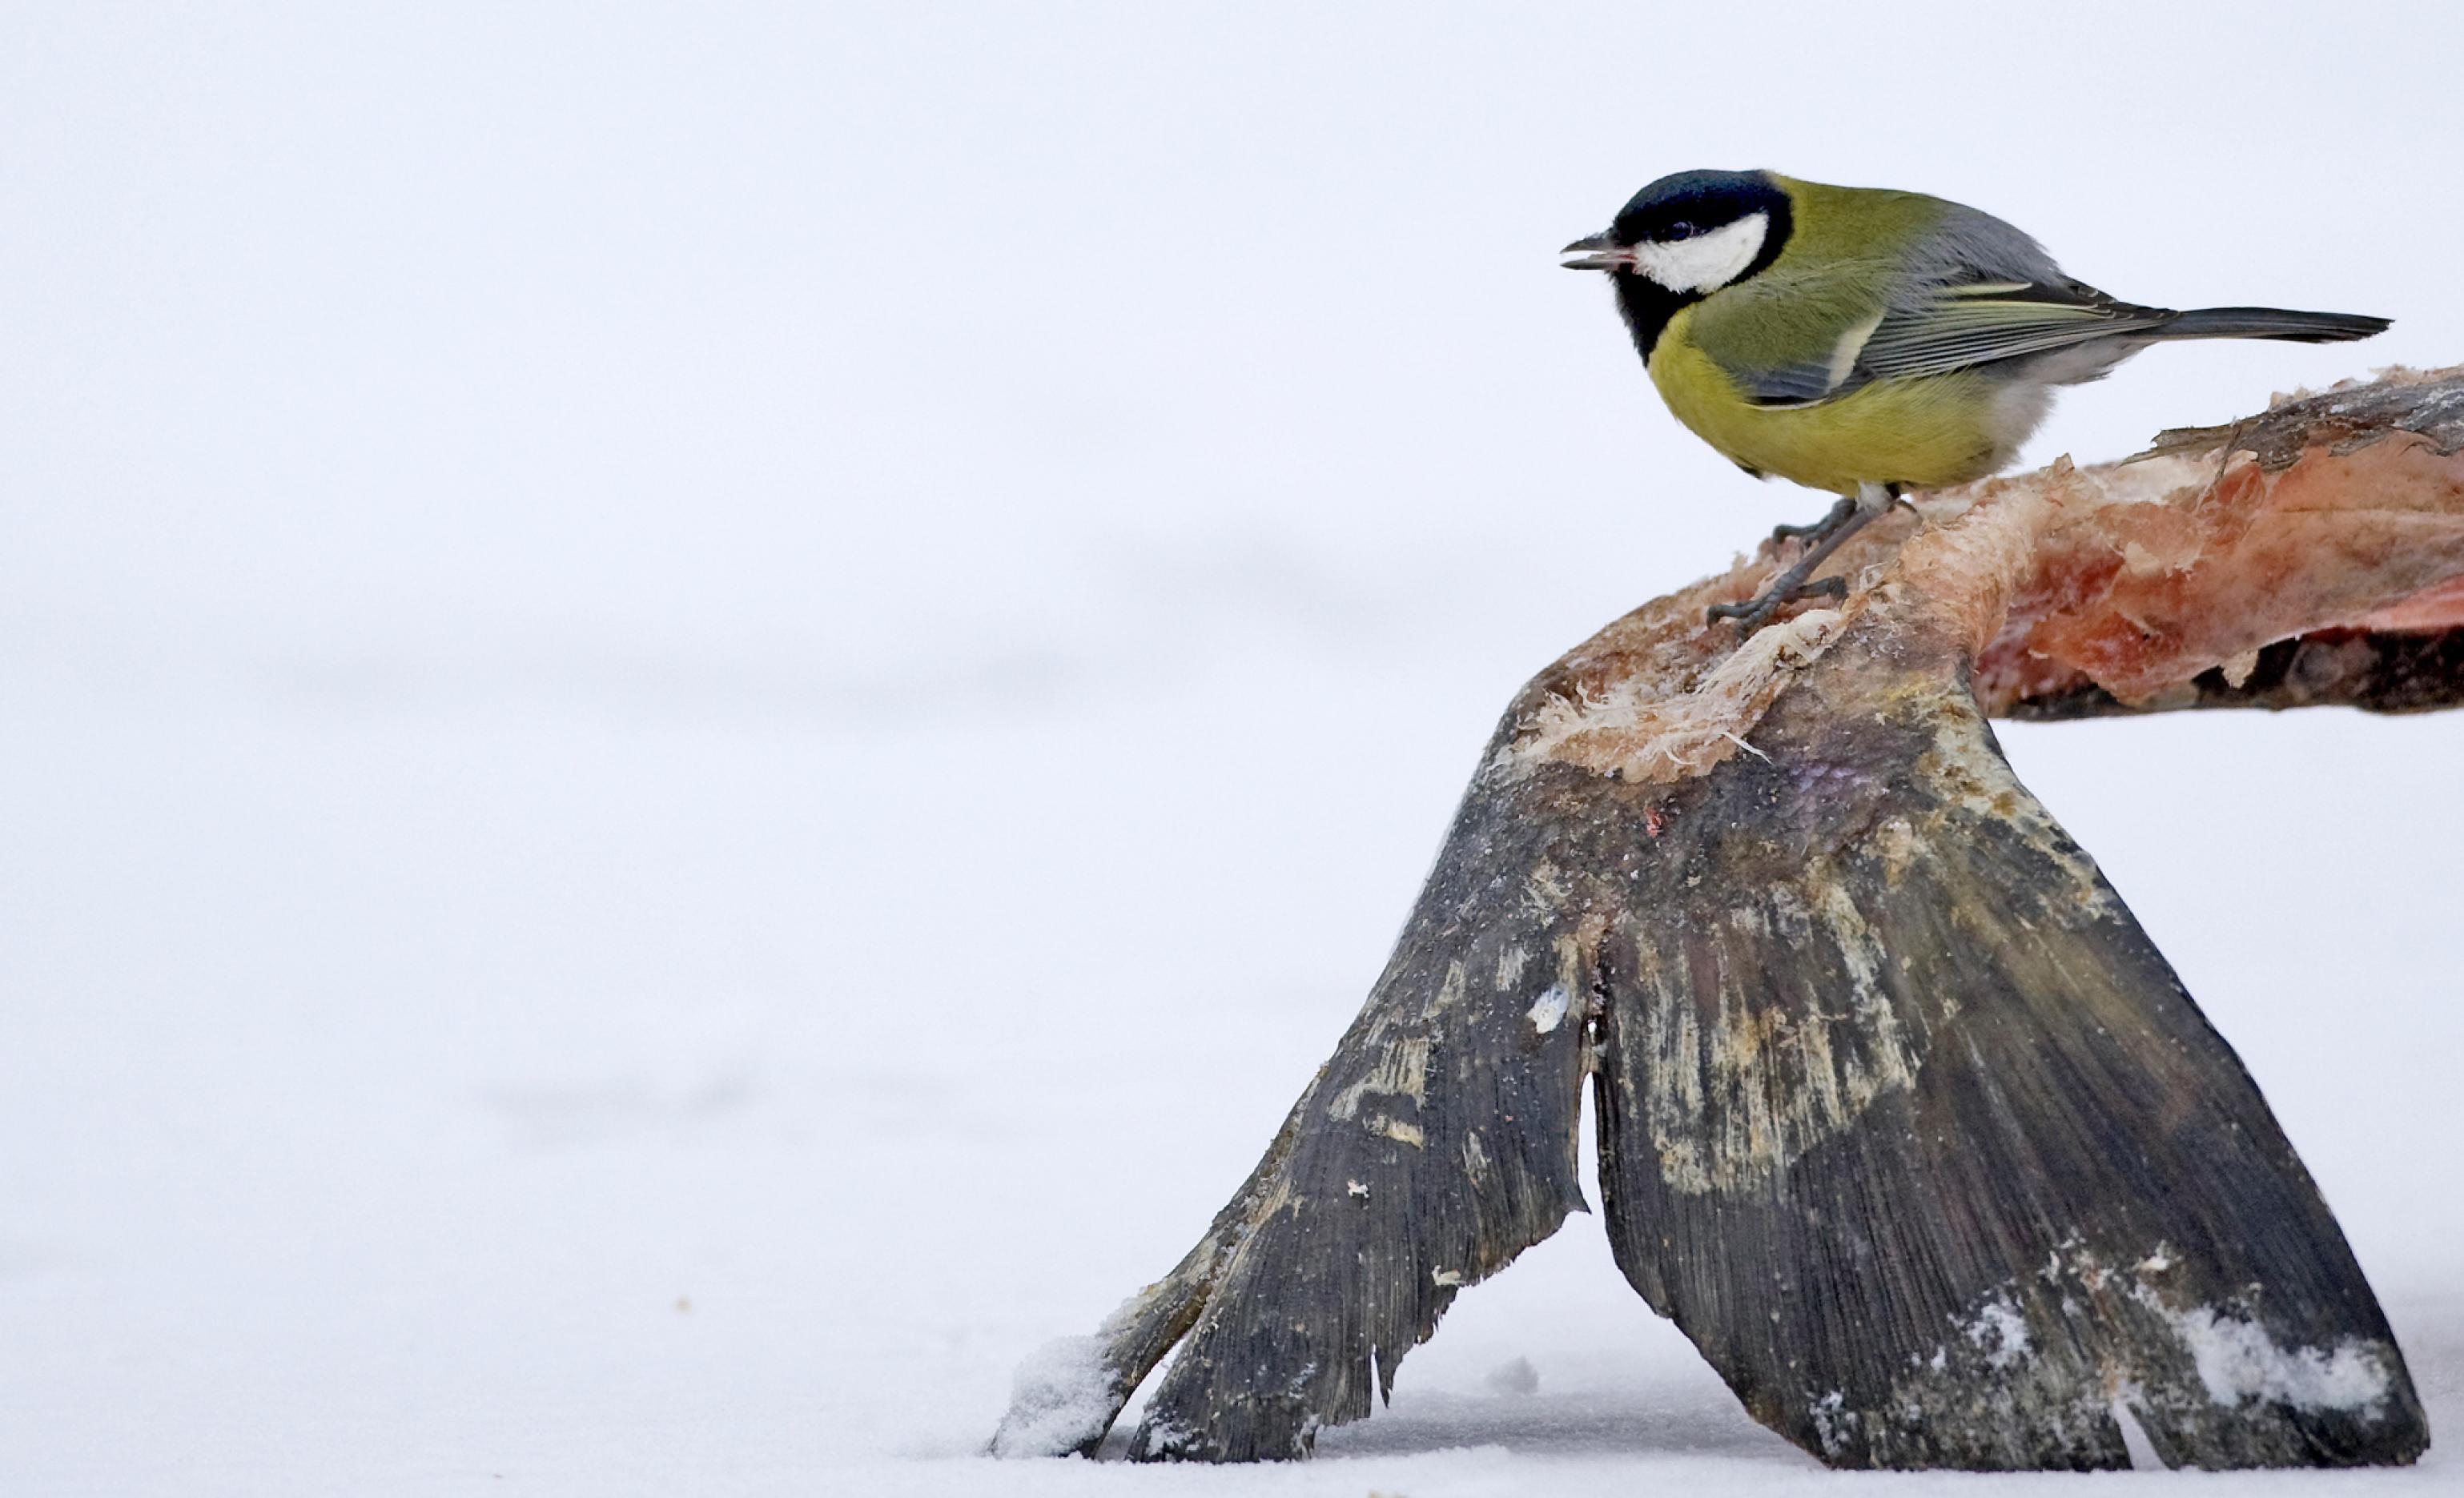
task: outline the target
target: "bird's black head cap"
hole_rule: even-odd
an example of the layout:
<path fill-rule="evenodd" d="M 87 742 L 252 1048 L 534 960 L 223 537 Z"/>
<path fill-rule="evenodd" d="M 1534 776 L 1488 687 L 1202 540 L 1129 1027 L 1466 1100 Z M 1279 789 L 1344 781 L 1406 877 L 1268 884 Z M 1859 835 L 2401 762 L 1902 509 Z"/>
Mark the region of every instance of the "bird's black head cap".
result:
<path fill-rule="evenodd" d="M 1766 215 L 1770 226 L 1756 260 L 1735 278 L 1753 274 L 1777 256 L 1792 227 L 1789 196 L 1764 172 L 1699 169 L 1671 174 L 1651 183 L 1630 199 L 1613 222 L 1609 236 L 1619 246 L 1673 243 L 1716 231 L 1758 212 Z"/>

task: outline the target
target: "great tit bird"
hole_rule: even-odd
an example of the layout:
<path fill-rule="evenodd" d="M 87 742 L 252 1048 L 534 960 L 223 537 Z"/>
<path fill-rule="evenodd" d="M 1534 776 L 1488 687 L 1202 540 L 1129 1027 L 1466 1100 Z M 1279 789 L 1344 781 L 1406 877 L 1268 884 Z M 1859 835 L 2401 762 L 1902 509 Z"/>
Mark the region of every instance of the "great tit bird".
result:
<path fill-rule="evenodd" d="M 1844 596 L 1845 580 L 1806 581 L 1839 544 L 1908 489 L 1963 483 L 2004 468 L 2046 415 L 2054 387 L 2095 380 L 2146 344 L 2165 340 L 2244 337 L 2321 342 L 2366 339 L 2390 325 L 2382 318 L 2246 307 L 2178 311 L 2124 303 L 2064 274 L 2032 237 L 2000 219 L 1962 205 L 1914 192 L 1833 187 L 1760 171 L 1692 170 L 1661 178 L 1634 195 L 1607 231 L 1566 246 L 1566 268 L 1607 272 L 1635 343 L 1667 407 L 1685 426 L 1751 474 L 1785 478 L 1844 496 L 1820 522 L 1777 530 L 1807 540 L 1807 552 L 1758 599 L 1711 610 L 1754 629 L 1791 600 L 1815 593 Z"/>

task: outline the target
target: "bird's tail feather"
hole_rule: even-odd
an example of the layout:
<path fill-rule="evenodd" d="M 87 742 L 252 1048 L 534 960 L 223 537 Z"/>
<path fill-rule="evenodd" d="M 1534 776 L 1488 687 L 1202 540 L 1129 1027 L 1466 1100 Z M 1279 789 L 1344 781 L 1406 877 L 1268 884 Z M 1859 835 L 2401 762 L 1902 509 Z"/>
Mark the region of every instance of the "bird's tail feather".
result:
<path fill-rule="evenodd" d="M 2181 312 L 2156 334 L 2164 339 L 2255 338 L 2314 342 L 2348 341 L 2371 337 L 2390 326 L 2390 319 L 2366 316 L 2254 307 L 2219 307 Z"/>

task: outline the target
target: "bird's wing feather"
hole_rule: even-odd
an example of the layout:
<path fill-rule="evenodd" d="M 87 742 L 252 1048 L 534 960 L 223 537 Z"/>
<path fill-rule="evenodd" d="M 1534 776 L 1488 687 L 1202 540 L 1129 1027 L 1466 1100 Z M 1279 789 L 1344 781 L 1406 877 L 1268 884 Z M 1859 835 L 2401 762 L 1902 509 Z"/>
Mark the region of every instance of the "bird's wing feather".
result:
<path fill-rule="evenodd" d="M 2168 311 L 2126 304 L 2065 275 L 2033 239 L 2005 221 L 1961 205 L 1942 203 L 1939 220 L 1891 260 L 1826 258 L 1807 267 L 1792 267 L 1785 258 L 1763 275 L 1726 290 L 1697 310 L 1697 336 L 1753 404 L 1770 407 L 1804 407 L 1838 399 L 1877 380 L 1923 377 L 2157 329 L 2175 316 Z"/>
<path fill-rule="evenodd" d="M 1783 263 L 1724 290 L 1692 310 L 1691 335 L 1695 343 L 1729 376 L 1749 402 L 1767 406 L 1815 405 L 1843 392 L 1862 346 L 1891 311 L 1893 267 L 1877 260 L 1848 259 L 1803 267 Z"/>
<path fill-rule="evenodd" d="M 1869 318 L 1854 319 L 1825 310 L 1833 342 L 1815 357 L 1759 365 L 1730 357 L 1720 363 L 1751 402 L 1766 407 L 1805 407 L 1837 399 L 1878 380 L 1919 378 L 2057 350 L 2097 341 L 2154 332 L 2176 319 L 2172 311 L 2123 303 L 2080 283 L 2063 278 L 2050 283 L 1984 279 L 1910 288 Z M 1741 303 L 1721 309 L 1734 319 L 1749 309 Z"/>
<path fill-rule="evenodd" d="M 2176 317 L 2171 311 L 2123 303 L 2080 283 L 2066 278 L 2052 283 L 1990 280 L 1931 286 L 1885 314 L 1860 349 L 1844 385 L 1881 379 L 1920 377 L 2056 350 L 2102 339 L 2155 331 Z"/>

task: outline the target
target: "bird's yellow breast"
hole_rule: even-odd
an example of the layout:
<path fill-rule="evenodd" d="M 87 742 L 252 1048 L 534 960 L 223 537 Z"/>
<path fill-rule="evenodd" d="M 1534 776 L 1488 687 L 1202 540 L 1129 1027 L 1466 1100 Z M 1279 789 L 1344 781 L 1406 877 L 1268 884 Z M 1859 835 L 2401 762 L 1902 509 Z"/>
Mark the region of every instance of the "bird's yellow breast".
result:
<path fill-rule="evenodd" d="M 1926 488 L 1964 482 L 1992 472 L 2008 456 L 1994 386 L 1968 372 L 1876 383 L 1821 404 L 1800 408 L 1761 407 L 1749 402 L 1728 376 L 1687 336 L 1692 307 L 1671 318 L 1649 356 L 1648 372 L 1666 404 L 1680 421 L 1729 459 L 1759 473 L 1821 490 L 1852 495 L 1867 482 Z"/>

